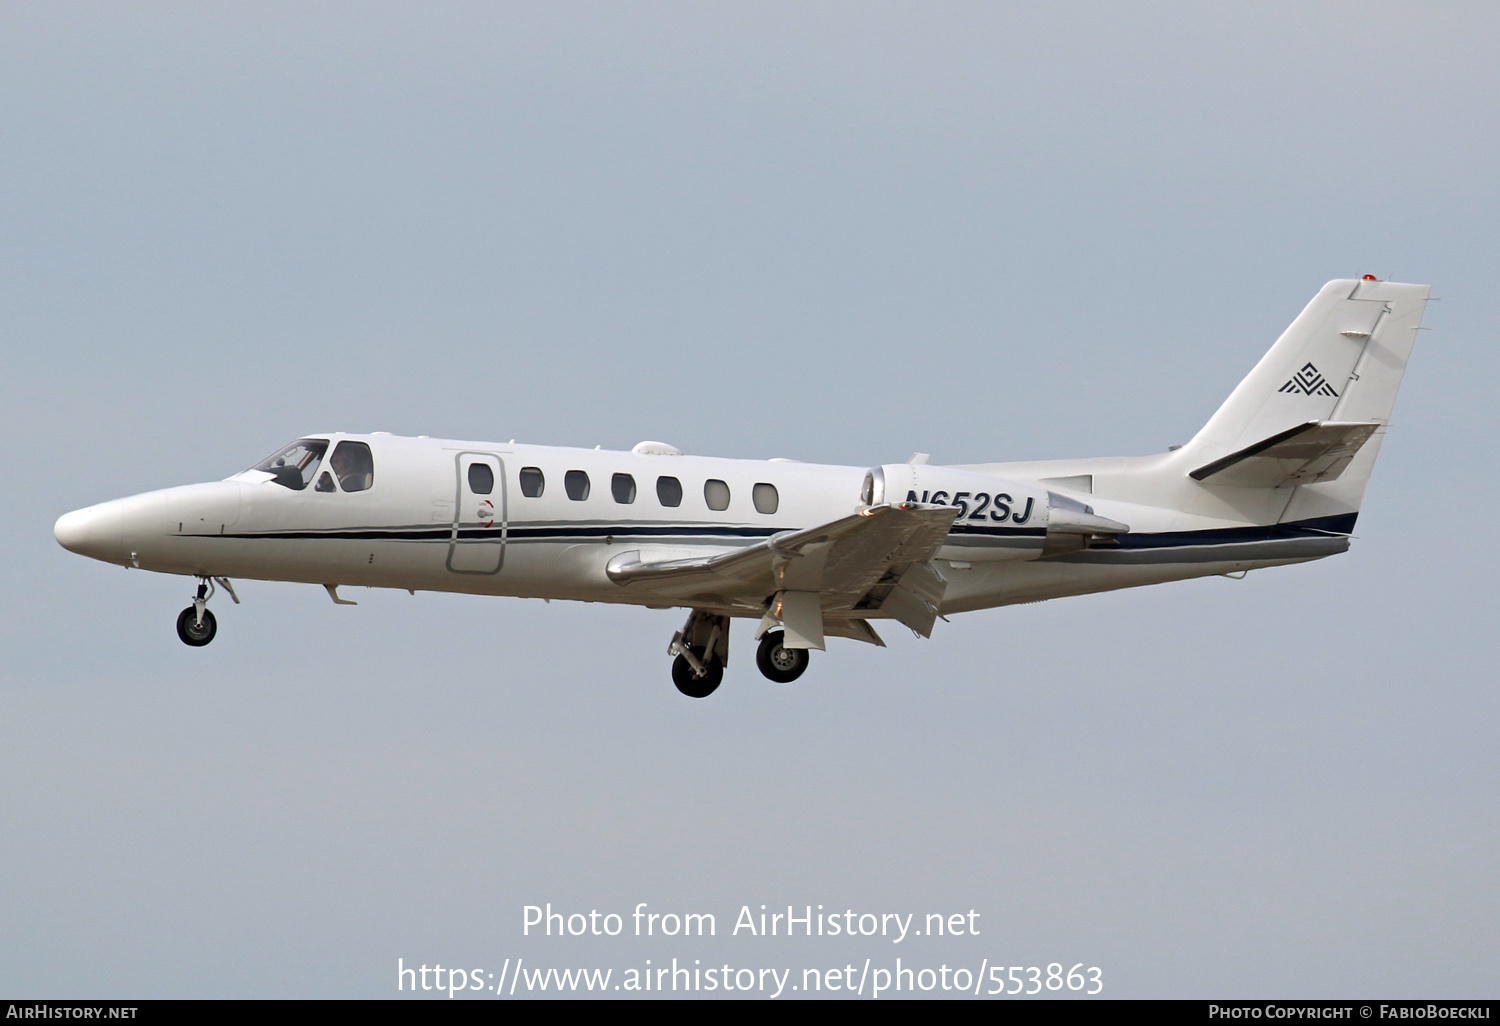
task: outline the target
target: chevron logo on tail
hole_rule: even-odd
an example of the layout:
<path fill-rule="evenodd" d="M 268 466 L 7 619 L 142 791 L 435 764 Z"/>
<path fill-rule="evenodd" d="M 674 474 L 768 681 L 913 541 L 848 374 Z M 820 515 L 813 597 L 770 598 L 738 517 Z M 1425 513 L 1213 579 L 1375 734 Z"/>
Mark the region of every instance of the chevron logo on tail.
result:
<path fill-rule="evenodd" d="M 1337 398 L 1338 394 L 1310 361 L 1277 391 L 1284 393 L 1301 393 L 1305 395 L 1319 395 Z"/>

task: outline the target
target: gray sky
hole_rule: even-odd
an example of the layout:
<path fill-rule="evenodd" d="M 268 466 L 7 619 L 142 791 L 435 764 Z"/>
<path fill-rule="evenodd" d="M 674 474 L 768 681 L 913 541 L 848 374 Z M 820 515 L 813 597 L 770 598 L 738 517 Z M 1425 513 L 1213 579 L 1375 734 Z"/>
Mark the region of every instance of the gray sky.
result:
<path fill-rule="evenodd" d="M 0 561 L 0 993 L 15 996 L 394 996 L 396 959 L 499 971 L 502 961 L 625 968 L 672 958 L 745 966 L 1098 964 L 1109 996 L 1494 996 L 1500 988 L 1494 561 L 1483 518 L 1495 505 L 1499 69 L 1494 5 L 679 4 L 4 4 L 0 10 L 0 465 L 7 483 Z M 926 450 L 938 462 L 1146 453 L 1187 440 L 1324 281 L 1367 273 L 1436 287 L 1350 554 L 1299 567 L 959 616 L 924 642 L 890 629 L 885 652 L 836 639 L 797 685 L 776 687 L 754 673 L 749 625 L 738 625 L 724 687 L 701 703 L 674 692 L 664 651 L 680 612 L 356 590 L 344 609 L 313 587 L 245 581 L 209 649 L 187 650 L 171 628 L 192 584 L 70 556 L 50 536 L 59 513 L 110 497 L 233 474 L 297 435 L 331 428 L 624 448 L 651 437 L 696 453 L 876 465 Z M 726 937 L 741 904 L 878 912 L 980 911 L 981 936 L 887 942 Z M 705 942 L 522 938 L 521 906 L 549 902 L 564 910 L 714 912 L 721 936 Z"/>

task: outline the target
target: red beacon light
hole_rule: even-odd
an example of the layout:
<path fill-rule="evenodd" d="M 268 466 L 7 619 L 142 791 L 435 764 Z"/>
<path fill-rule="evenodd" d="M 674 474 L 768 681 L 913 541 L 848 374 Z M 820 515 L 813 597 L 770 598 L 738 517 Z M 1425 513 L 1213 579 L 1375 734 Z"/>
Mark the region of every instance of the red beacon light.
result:
<path fill-rule="evenodd" d="M 1362 280 L 1369 281 L 1376 281 L 1378 280 L 1375 275 L 1370 274 L 1366 274 L 1362 276 Z"/>

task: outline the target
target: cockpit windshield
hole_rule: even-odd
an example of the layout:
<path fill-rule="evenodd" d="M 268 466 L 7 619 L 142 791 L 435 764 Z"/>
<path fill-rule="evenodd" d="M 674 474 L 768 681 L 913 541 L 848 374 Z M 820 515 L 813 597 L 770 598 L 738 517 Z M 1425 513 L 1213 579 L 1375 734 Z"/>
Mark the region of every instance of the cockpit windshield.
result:
<path fill-rule="evenodd" d="M 313 478 L 329 444 L 328 440 L 303 438 L 295 442 L 258 464 L 253 469 L 272 474 L 276 483 L 293 490 L 303 490 Z"/>

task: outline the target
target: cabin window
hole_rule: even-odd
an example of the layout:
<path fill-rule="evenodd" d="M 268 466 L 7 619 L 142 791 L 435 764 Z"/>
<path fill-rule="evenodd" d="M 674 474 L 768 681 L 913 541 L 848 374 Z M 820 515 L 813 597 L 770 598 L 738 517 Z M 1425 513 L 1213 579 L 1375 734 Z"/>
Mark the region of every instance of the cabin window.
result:
<path fill-rule="evenodd" d="M 634 502 L 636 495 L 636 482 L 631 474 L 617 473 L 612 475 L 611 486 L 612 493 L 616 503 L 629 504 Z"/>
<path fill-rule="evenodd" d="M 679 478 L 668 476 L 662 476 L 657 479 L 656 488 L 659 501 L 663 507 L 678 507 L 682 503 L 683 491 Z"/>
<path fill-rule="evenodd" d="M 314 478 L 328 445 L 328 440 L 303 438 L 295 442 L 258 464 L 253 469 L 271 474 L 275 483 L 293 490 L 303 490 Z"/>
<path fill-rule="evenodd" d="M 534 498 L 539 497 L 543 494 L 545 483 L 543 472 L 538 467 L 522 467 L 519 473 L 520 488 L 523 496 Z"/>
<path fill-rule="evenodd" d="M 492 468 L 487 464 L 477 462 L 470 464 L 467 473 L 467 479 L 471 492 L 478 495 L 487 495 L 492 493 L 494 485 L 494 474 Z"/>
<path fill-rule="evenodd" d="M 373 484 L 373 458 L 369 445 L 363 442 L 345 440 L 337 445 L 330 459 L 330 466 L 344 492 L 355 492 L 369 489 Z"/>
<path fill-rule="evenodd" d="M 588 498 L 590 490 L 590 481 L 587 473 L 581 470 L 570 470 L 565 474 L 564 485 L 569 499 L 576 501 L 582 501 Z"/>
<path fill-rule="evenodd" d="M 776 487 L 769 483 L 756 483 L 753 488 L 752 495 L 754 507 L 759 513 L 768 515 L 776 513 L 779 505 L 779 497 Z"/>
<path fill-rule="evenodd" d="M 317 482 L 314 486 L 315 492 L 330 493 L 336 490 L 333 478 L 328 471 L 323 471 L 319 476 Z"/>
<path fill-rule="evenodd" d="M 704 492 L 706 504 L 711 510 L 722 511 L 727 509 L 730 501 L 730 490 L 726 482 L 716 479 L 710 479 L 705 483 Z"/>

